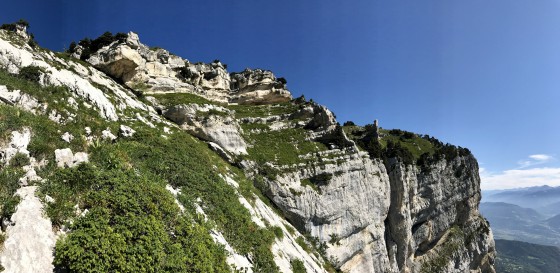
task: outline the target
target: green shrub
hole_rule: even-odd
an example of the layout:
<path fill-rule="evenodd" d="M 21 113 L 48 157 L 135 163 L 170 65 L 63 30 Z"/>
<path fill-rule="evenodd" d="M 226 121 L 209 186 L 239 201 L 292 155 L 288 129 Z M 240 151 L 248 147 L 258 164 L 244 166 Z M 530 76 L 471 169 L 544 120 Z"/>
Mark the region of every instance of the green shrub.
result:
<path fill-rule="evenodd" d="M 340 244 L 340 242 L 341 238 L 336 234 L 331 234 L 330 237 L 329 243 L 333 245 L 335 245 L 339 246 Z"/>
<path fill-rule="evenodd" d="M 3 200 L 2 209 L 2 218 L 5 219 L 10 219 L 12 214 L 15 213 L 17 205 L 20 203 L 21 199 L 18 195 L 13 195 Z"/>
<path fill-rule="evenodd" d="M 29 24 L 26 20 L 22 19 L 21 19 L 17 21 L 18 22 L 7 24 L 2 24 L 0 27 L 0 29 L 2 29 L 15 32 L 17 29 L 17 25 L 20 25 L 25 27 L 29 27 Z"/>
<path fill-rule="evenodd" d="M 356 126 L 356 124 L 352 121 L 348 121 L 344 122 L 343 126 Z"/>
<path fill-rule="evenodd" d="M 14 194 L 19 187 L 18 183 L 18 179 L 23 175 L 23 171 L 21 169 L 8 166 L 1 169 L 0 170 L 0 219 L 10 219 L 20 201 L 20 197 Z"/>
<path fill-rule="evenodd" d="M 56 201 L 75 198 L 82 209 L 89 209 L 85 216 L 77 218 L 69 228 L 73 231 L 56 243 L 54 263 L 58 270 L 73 272 L 230 272 L 225 261 L 225 253 L 222 247 L 216 245 L 205 228 L 195 223 L 185 215 L 181 215 L 170 193 L 162 186 L 161 181 L 154 181 L 149 177 L 124 168 L 125 164 L 116 164 L 114 168 L 108 169 L 106 164 L 101 168 L 93 165 L 84 164 L 77 168 L 59 170 L 49 177 L 49 185 L 45 189 Z"/>
<path fill-rule="evenodd" d="M 30 164 L 30 160 L 28 156 L 28 155 L 21 153 L 17 152 L 10 160 L 9 165 L 15 168 L 20 168 L 22 167 Z"/>
<path fill-rule="evenodd" d="M 110 32 L 105 32 L 97 38 L 93 40 L 89 38 L 85 38 L 81 40 L 78 44 L 84 48 L 80 57 L 81 60 L 87 60 L 92 54 L 96 52 L 103 47 L 109 45 L 115 41 L 123 42 L 127 39 L 128 35 L 124 33 L 118 33 L 114 35 Z M 73 53 L 76 47 L 74 42 L 72 42 L 69 47 L 69 53 Z"/>
<path fill-rule="evenodd" d="M 402 146 L 400 142 L 392 141 L 388 141 L 387 144 L 386 148 L 384 152 L 384 156 L 387 158 L 397 158 L 407 165 L 413 164 L 415 162 L 413 154 L 407 149 Z"/>
<path fill-rule="evenodd" d="M 21 68 L 19 72 L 19 77 L 26 80 L 34 82 L 38 82 L 40 79 L 41 74 L 43 73 L 43 69 L 39 67 L 35 66 L 27 66 L 22 68 Z"/>
<path fill-rule="evenodd" d="M 220 171 L 207 167 L 215 165 L 220 168 L 227 166 L 217 155 L 207 148 L 206 144 L 195 139 L 185 133 L 176 133 L 171 135 L 166 139 L 162 138 L 159 132 L 146 128 L 139 128 L 136 134 L 131 138 L 112 145 L 104 145 L 91 154 L 90 160 L 104 169 L 134 168 L 148 177 L 158 178 L 174 187 L 184 189 L 178 197 L 179 201 L 195 216 L 193 203 L 197 202 L 234 249 L 242 255 L 249 255 L 257 268 L 263 272 L 278 272 L 270 249 L 275 237 L 274 231 L 257 226 L 251 219 L 250 212 L 239 202 L 238 193 L 219 176 Z"/>
<path fill-rule="evenodd" d="M 281 239 L 283 239 L 284 235 L 282 228 L 279 226 L 274 226 L 273 225 L 272 230 L 276 238 Z"/>
<path fill-rule="evenodd" d="M 305 273 L 307 272 L 303 262 L 299 259 L 292 259 L 290 262 L 292 272 L 295 273 Z"/>
<path fill-rule="evenodd" d="M 302 247 L 302 249 L 309 253 L 312 251 L 310 247 L 306 242 L 304 238 L 305 237 L 300 236 L 296 238 L 296 243 Z"/>

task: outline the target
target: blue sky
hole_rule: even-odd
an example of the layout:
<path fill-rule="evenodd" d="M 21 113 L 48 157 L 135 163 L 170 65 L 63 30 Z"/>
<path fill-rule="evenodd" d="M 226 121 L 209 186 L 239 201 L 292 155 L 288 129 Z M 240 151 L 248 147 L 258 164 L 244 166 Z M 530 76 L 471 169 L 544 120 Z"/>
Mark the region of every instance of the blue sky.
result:
<path fill-rule="evenodd" d="M 218 59 L 227 64 L 230 71 L 240 71 L 246 67 L 271 69 L 278 76 L 287 78 L 289 88 L 295 96 L 304 94 L 334 111 L 340 121 L 351 120 L 362 125 L 378 119 L 383 128 L 396 128 L 432 135 L 442 140 L 471 149 L 481 164 L 484 188 L 503 188 L 543 184 L 560 185 L 560 149 L 558 143 L 560 139 L 560 106 L 560 1 L 543 0 L 447 1 L 296 1 L 164 1 L 163 5 L 153 1 L 21 1 L 2 3 L 1 22 L 11 22 L 21 18 L 27 19 L 36 38 L 42 46 L 55 50 L 63 50 L 71 41 L 87 37 L 96 37 L 105 31 L 120 32 L 134 31 L 139 33 L 141 41 L 151 46 L 160 46 L 194 62 Z"/>

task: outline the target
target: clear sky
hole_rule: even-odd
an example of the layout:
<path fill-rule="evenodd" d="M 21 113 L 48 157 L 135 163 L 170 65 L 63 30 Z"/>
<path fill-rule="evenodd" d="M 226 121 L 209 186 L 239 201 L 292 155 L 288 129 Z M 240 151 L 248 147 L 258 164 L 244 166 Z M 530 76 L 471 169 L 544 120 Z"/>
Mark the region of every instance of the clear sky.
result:
<path fill-rule="evenodd" d="M 304 94 L 334 111 L 340 121 L 351 120 L 359 124 L 370 123 L 377 118 L 383 128 L 397 128 L 435 136 L 441 140 L 472 149 L 482 168 L 483 188 L 506 188 L 545 184 L 560 185 L 560 121 L 560 0 L 380 1 L 300 0 L 278 1 L 251 0 L 243 1 L 118 1 L 29 1 L 21 0 L 2 3 L 0 22 L 11 22 L 23 18 L 27 19 L 40 45 L 58 51 L 62 50 L 72 41 L 87 37 L 94 38 L 106 31 L 118 32 L 136 31 L 143 43 L 164 48 L 193 62 L 218 59 L 227 64 L 230 71 L 240 71 L 247 67 L 271 69 L 277 76 L 287 78 L 289 88 L 295 96 Z"/>

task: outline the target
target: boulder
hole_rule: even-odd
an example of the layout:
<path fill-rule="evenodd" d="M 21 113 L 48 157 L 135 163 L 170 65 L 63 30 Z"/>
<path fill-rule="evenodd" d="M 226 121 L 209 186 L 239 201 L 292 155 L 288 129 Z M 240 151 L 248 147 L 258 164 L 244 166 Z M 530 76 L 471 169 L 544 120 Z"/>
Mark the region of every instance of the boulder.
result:
<path fill-rule="evenodd" d="M 87 162 L 89 161 L 88 154 L 83 152 L 79 152 L 75 154 L 74 155 L 70 148 L 66 148 L 64 149 L 59 149 L 55 150 L 55 163 L 56 161 L 58 167 L 62 168 L 66 167 L 70 167 L 70 168 L 78 165 L 83 162 Z"/>
<path fill-rule="evenodd" d="M 220 106 L 208 105 L 189 104 L 187 105 L 179 105 L 170 107 L 163 112 L 163 115 L 180 126 L 185 130 L 197 137 L 204 140 L 216 143 L 226 151 L 235 155 L 246 154 L 247 145 L 241 135 L 241 129 L 236 119 L 233 118 L 233 113 L 228 109 Z"/>

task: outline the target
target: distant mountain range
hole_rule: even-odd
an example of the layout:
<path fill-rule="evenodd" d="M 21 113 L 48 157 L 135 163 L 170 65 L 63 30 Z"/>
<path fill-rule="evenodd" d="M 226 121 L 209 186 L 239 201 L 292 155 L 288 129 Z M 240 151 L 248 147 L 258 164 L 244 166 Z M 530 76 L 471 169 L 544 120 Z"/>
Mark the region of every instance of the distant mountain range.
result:
<path fill-rule="evenodd" d="M 541 186 L 537 187 L 534 187 L 506 190 L 498 190 L 482 191 L 482 202 L 502 202 L 517 205 L 526 208 L 531 208 L 546 217 L 551 217 L 560 214 L 560 187 Z"/>
<path fill-rule="evenodd" d="M 519 188 L 521 189 L 483 191 L 480 209 L 482 214 L 489 222 L 495 238 L 497 252 L 496 267 L 496 272 L 503 273 L 560 273 L 560 234 L 560 187 L 539 186 L 541 187 Z"/>
<path fill-rule="evenodd" d="M 482 214 L 490 223 L 495 239 L 502 239 L 515 240 L 546 245 L 551 245 L 560 247 L 560 215 L 550 218 L 548 218 L 535 210 L 530 208 L 524 208 L 517 205 L 500 202 L 483 202 L 480 206 Z"/>

